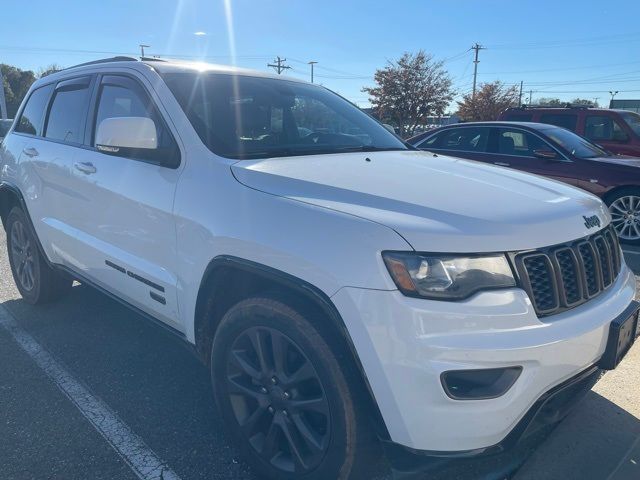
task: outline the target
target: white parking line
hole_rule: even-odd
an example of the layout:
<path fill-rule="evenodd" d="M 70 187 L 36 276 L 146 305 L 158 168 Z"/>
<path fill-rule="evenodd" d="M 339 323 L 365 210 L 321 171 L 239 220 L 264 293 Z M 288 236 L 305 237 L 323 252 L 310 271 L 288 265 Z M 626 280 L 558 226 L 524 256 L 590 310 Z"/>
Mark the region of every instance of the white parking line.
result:
<path fill-rule="evenodd" d="M 0 304 L 0 326 L 10 333 L 19 346 L 26 352 L 78 409 L 81 413 L 123 459 L 141 480 L 180 480 L 178 476 L 146 445 L 144 441 L 129 428 L 108 406 L 77 381 L 69 372 L 30 335 L 20 327 L 9 311 Z"/>

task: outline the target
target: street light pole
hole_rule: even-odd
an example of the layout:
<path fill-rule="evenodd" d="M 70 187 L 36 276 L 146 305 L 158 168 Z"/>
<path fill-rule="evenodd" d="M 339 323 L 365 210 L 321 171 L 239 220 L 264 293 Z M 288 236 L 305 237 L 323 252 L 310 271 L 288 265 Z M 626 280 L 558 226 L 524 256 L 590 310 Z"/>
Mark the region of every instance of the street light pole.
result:
<path fill-rule="evenodd" d="M 613 100 L 614 100 L 615 95 L 619 93 L 619 91 L 609 91 L 609 92 L 611 96 L 611 100 L 609 108 L 611 108 Z"/>

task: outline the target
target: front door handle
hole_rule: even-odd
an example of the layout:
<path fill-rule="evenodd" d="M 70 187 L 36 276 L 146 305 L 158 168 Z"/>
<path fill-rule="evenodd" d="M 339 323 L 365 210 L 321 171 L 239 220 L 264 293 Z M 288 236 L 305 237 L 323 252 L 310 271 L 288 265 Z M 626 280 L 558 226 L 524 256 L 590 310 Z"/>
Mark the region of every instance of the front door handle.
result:
<path fill-rule="evenodd" d="M 35 148 L 31 147 L 27 148 L 25 148 L 23 149 L 23 153 L 31 158 L 36 157 L 40 154 L 39 153 Z"/>
<path fill-rule="evenodd" d="M 92 174 L 96 173 L 97 169 L 96 168 L 91 162 L 76 162 L 74 165 L 75 169 L 83 173 L 88 174 Z"/>
<path fill-rule="evenodd" d="M 500 166 L 509 167 L 510 165 L 509 163 L 503 162 L 494 162 L 494 164 Z"/>

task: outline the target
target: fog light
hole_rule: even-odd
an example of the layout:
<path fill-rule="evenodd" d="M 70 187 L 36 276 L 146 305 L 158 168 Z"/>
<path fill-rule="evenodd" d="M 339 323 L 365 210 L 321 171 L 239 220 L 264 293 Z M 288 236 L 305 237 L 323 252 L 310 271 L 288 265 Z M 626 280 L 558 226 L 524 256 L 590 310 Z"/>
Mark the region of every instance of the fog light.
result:
<path fill-rule="evenodd" d="M 505 394 L 513 385 L 521 374 L 522 370 L 521 366 L 489 369 L 468 370 L 448 371 L 441 374 L 441 383 L 447 395 L 451 398 L 457 400 L 477 400 L 497 398 Z"/>

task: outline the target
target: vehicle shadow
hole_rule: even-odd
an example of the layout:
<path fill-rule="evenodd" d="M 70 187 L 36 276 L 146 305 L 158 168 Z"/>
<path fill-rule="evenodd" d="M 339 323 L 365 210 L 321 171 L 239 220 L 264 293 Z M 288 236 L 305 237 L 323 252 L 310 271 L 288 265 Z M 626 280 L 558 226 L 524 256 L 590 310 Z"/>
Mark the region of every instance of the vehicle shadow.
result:
<path fill-rule="evenodd" d="M 20 326 L 26 330 L 82 383 L 114 410 L 121 419 L 185 480 L 218 478 L 231 479 L 251 479 L 255 478 L 223 435 L 222 423 L 213 401 L 208 370 L 182 341 L 94 289 L 79 284 L 62 301 L 42 307 L 34 307 L 18 299 L 2 303 L 18 320 Z M 604 479 L 619 462 L 634 438 L 640 434 L 640 420 L 596 393 L 591 391 L 572 414 L 551 434 L 546 430 L 508 453 L 476 460 L 434 461 L 432 471 L 410 478 L 468 480 L 473 479 L 494 480 L 512 478 L 519 480 L 540 479 Z M 385 462 L 381 460 L 370 478 L 384 479 L 390 476 Z M 517 475 L 512 473 L 524 464 Z"/>
<path fill-rule="evenodd" d="M 634 442 L 640 435 L 640 419 L 596 392 L 592 390 L 567 418 L 531 456 L 513 479 L 518 480 L 560 479 L 564 480 L 607 479 L 618 466 Z M 636 392 L 636 401 L 640 401 L 640 396 Z"/>

